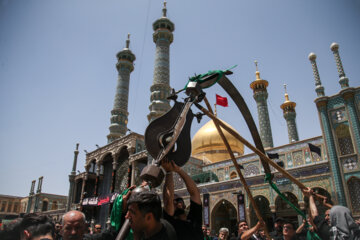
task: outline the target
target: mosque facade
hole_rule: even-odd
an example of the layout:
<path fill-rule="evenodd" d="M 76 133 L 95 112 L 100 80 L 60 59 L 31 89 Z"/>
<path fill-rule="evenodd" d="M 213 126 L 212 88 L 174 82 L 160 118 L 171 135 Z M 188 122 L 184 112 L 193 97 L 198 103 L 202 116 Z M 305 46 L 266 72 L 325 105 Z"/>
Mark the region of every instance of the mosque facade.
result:
<path fill-rule="evenodd" d="M 360 217 L 360 166 L 359 162 L 360 144 L 360 87 L 350 87 L 349 81 L 344 72 L 339 53 L 339 46 L 335 43 L 331 46 L 339 74 L 340 92 L 331 96 L 326 96 L 316 64 L 316 54 L 310 53 L 309 58 L 314 73 L 317 97 L 315 101 L 321 126 L 322 135 L 300 141 L 296 124 L 296 103 L 289 100 L 289 97 L 285 90 L 285 101 L 281 106 L 288 129 L 289 143 L 282 146 L 273 146 L 271 127 L 267 106 L 267 92 L 268 82 L 260 78 L 260 72 L 256 68 L 255 79 L 250 85 L 257 108 L 259 133 L 267 153 L 279 155 L 274 160 L 306 186 L 327 197 L 329 202 L 349 207 L 355 216 Z M 112 203 L 116 196 L 132 184 L 139 184 L 140 171 L 153 160 L 146 150 L 143 135 L 128 130 L 128 101 L 130 76 L 134 68 L 135 56 L 130 49 L 130 41 L 129 36 L 125 48 L 117 54 L 117 63 L 118 79 L 113 110 L 111 112 L 111 124 L 109 128 L 108 144 L 86 154 L 85 171 L 69 179 L 72 186 L 69 193 L 71 208 L 80 209 L 85 213 L 88 221 L 104 225 L 108 223 Z M 192 155 L 184 168 L 197 183 L 203 199 L 204 217 L 203 222 L 215 231 L 224 226 L 228 226 L 231 231 L 235 230 L 237 221 L 245 219 L 253 226 L 257 221 L 254 212 L 224 145 L 212 121 L 208 121 L 192 138 Z M 228 140 L 238 163 L 243 166 L 243 173 L 260 210 L 268 226 L 272 226 L 274 218 L 278 216 L 284 217 L 301 222 L 296 212 L 272 190 L 268 184 L 264 182 L 264 172 L 259 157 L 253 153 L 244 155 L 244 145 L 225 131 L 225 135 Z M 149 122 L 166 113 L 171 107 L 167 98 L 170 93 L 169 49 L 172 42 L 175 26 L 166 15 L 166 5 L 164 5 L 162 17 L 153 23 L 153 40 L 156 46 L 155 63 L 148 118 Z M 274 176 L 274 181 L 287 198 L 297 207 L 305 211 L 307 202 L 299 188 L 275 169 L 271 168 Z M 184 183 L 175 174 L 175 183 L 176 193 L 184 197 L 186 204 L 189 200 Z M 310 144 L 320 149 L 320 154 L 310 150 Z M 320 213 L 325 211 L 319 203 Z"/>

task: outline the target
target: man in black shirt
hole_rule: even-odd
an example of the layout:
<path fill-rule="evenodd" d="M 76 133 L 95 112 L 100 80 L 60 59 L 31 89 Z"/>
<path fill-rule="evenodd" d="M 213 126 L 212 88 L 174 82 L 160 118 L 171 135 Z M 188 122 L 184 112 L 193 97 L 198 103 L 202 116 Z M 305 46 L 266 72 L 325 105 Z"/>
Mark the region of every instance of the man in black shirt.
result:
<path fill-rule="evenodd" d="M 316 233 L 318 234 L 321 239 L 330 239 L 330 228 L 331 230 L 330 223 L 330 209 L 328 209 L 325 213 L 325 218 L 319 216 L 318 210 L 315 203 L 313 191 L 309 188 L 307 188 L 302 190 L 303 194 L 308 197 L 309 197 L 309 204 L 311 216 L 313 219 L 314 224 L 315 224 L 317 229 Z"/>
<path fill-rule="evenodd" d="M 278 238 L 282 236 L 284 220 L 282 217 L 277 217 L 275 220 L 274 227 L 274 231 L 272 232 L 270 232 L 270 237 L 274 238 Z"/>
<path fill-rule="evenodd" d="M 251 228 L 250 229 L 246 221 L 240 221 L 238 225 L 238 236 L 237 240 L 249 240 L 247 239 L 254 240 L 258 238 L 256 236 L 255 233 L 266 225 L 265 224 L 264 222 L 257 221 L 259 222 L 253 227 Z"/>
<path fill-rule="evenodd" d="M 151 240 L 176 239 L 176 235 L 173 227 L 166 221 L 162 219 L 160 220 L 162 210 L 161 205 L 161 201 L 158 195 L 154 192 L 148 191 L 132 194 L 127 202 L 128 206 L 128 211 L 125 217 L 127 219 L 129 219 L 131 227 L 133 231 L 139 233 L 143 233 L 141 239 Z"/>
<path fill-rule="evenodd" d="M 164 211 L 163 212 L 164 219 L 170 222 L 174 227 L 179 240 L 183 239 L 187 240 L 192 239 L 203 239 L 202 226 L 202 207 L 201 202 L 200 193 L 195 183 L 188 174 L 174 163 L 173 161 L 169 162 L 163 161 L 162 166 L 166 172 L 165 182 L 163 192 Z M 173 172 L 177 173 L 184 181 L 190 196 L 190 208 L 189 212 L 186 217 L 185 210 L 186 207 L 183 199 L 179 196 L 174 194 Z"/>

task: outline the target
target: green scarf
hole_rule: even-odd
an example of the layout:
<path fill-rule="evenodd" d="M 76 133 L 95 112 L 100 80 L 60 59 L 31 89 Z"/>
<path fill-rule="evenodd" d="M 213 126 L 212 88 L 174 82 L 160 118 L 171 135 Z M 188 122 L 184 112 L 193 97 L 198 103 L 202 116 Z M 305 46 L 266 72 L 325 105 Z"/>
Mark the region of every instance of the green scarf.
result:
<path fill-rule="evenodd" d="M 111 226 L 115 228 L 117 232 L 119 230 L 123 223 L 121 221 L 122 212 L 123 202 L 123 196 L 127 194 L 129 190 L 130 189 L 127 189 L 117 196 L 113 204 L 113 207 L 111 213 Z M 131 228 L 130 231 L 126 239 L 129 240 L 133 240 L 133 232 Z"/>

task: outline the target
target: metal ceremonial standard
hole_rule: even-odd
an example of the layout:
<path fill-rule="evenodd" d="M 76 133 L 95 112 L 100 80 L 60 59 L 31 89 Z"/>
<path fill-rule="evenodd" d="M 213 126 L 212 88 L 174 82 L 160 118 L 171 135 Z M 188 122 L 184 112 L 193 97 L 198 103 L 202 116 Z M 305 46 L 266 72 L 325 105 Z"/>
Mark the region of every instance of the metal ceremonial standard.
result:
<path fill-rule="evenodd" d="M 231 70 L 220 71 L 222 70 L 213 71 L 190 78 L 184 89 L 176 92 L 173 90 L 172 95 L 168 98 L 175 101 L 173 108 L 166 114 L 150 123 L 145 132 L 145 145 L 150 155 L 155 159 L 154 164 L 148 165 L 142 172 L 140 176 L 145 181 L 151 182 L 152 188 L 160 185 L 163 179 L 164 175 L 159 166 L 163 160 L 168 161 L 174 161 L 177 165 L 182 166 L 188 161 L 191 152 L 190 131 L 191 123 L 194 116 L 200 121 L 202 115 L 206 115 L 212 119 L 225 145 L 232 160 L 241 182 L 248 195 L 257 217 L 259 221 L 263 222 L 260 212 L 237 162 L 229 144 L 221 128 L 228 132 L 259 156 L 266 175 L 265 180 L 272 186 L 272 176 L 269 164 L 272 166 L 302 189 L 307 187 L 266 156 L 262 142 L 255 123 L 245 101 L 232 83 L 226 76 L 232 74 Z M 213 114 L 211 107 L 202 89 L 210 87 L 217 83 L 227 92 L 234 102 L 243 116 L 252 136 L 255 146 L 254 146 L 247 141 L 236 132 L 226 125 Z M 176 101 L 178 93 L 185 90 L 189 97 L 185 99 L 185 103 L 180 103 Z M 204 113 L 202 114 L 193 114 L 190 108 L 193 104 Z M 203 99 L 207 106 L 208 110 L 204 108 L 199 104 Z M 265 234 L 270 238 L 265 225 Z M 323 196 L 316 194 L 317 197 L 324 198 Z"/>

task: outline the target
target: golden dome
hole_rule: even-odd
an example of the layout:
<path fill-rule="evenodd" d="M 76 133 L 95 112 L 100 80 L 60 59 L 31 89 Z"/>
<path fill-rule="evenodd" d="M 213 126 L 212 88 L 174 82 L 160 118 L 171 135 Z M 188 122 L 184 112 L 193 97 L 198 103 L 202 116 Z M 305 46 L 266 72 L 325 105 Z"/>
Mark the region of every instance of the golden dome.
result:
<path fill-rule="evenodd" d="M 206 163 L 213 163 L 222 161 L 231 158 L 212 120 L 211 120 L 198 130 L 198 131 L 194 136 L 192 140 L 192 156 L 202 160 Z M 237 157 L 244 154 L 244 147 L 242 143 L 225 130 L 223 128 L 223 132 L 236 158 Z M 228 126 L 234 130 L 230 125 L 225 122 L 224 123 Z"/>

